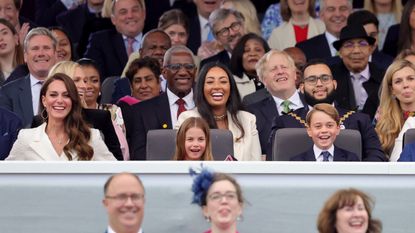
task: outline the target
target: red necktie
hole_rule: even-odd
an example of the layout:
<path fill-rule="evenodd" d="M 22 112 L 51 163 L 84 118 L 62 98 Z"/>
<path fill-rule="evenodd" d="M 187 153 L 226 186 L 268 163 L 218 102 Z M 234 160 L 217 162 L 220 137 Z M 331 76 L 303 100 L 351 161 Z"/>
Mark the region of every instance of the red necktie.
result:
<path fill-rule="evenodd" d="M 178 105 L 177 118 L 178 118 L 181 113 L 185 111 L 186 111 L 185 105 L 185 101 L 181 98 L 177 100 L 176 103 Z"/>

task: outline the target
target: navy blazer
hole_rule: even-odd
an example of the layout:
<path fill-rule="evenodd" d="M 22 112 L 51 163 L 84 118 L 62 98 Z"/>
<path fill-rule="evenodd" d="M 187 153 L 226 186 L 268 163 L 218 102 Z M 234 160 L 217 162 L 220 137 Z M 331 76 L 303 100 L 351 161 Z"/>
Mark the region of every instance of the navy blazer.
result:
<path fill-rule="evenodd" d="M 115 76 L 120 76 L 128 60 L 126 49 L 122 35 L 115 30 L 103 30 L 91 34 L 87 48 L 84 56 L 95 60 L 100 67 L 101 75 L 101 84 L 106 77 Z"/>
<path fill-rule="evenodd" d="M 192 50 L 193 54 L 197 54 L 198 49 L 201 45 L 201 31 L 199 18 L 197 13 L 192 16 L 189 17 L 189 37 L 187 43 L 187 47 Z"/>
<path fill-rule="evenodd" d="M 342 123 L 341 121 L 341 127 L 345 129 L 352 129 L 360 131 L 362 142 L 362 161 L 388 161 L 383 152 L 381 146 L 378 136 L 374 129 L 369 118 L 366 114 L 354 112 L 347 117 Z M 277 130 L 283 128 L 305 128 L 305 122 L 306 116 L 309 110 L 308 106 L 303 108 L 295 110 L 293 113 L 299 117 L 302 121 L 302 122 L 290 115 L 286 115 L 280 116 L 275 118 L 272 124 L 271 135 L 271 143 L 274 137 Z M 336 108 L 339 113 L 340 118 L 342 118 L 350 111 L 336 106 Z"/>
<path fill-rule="evenodd" d="M 23 127 L 22 122 L 21 120 L 17 115 L 12 112 L 0 107 L 0 160 L 4 160 L 9 154 L 10 151 L 17 137 L 19 130 Z"/>
<path fill-rule="evenodd" d="M 385 41 L 383 49 L 383 53 L 387 54 L 395 58 L 398 53 L 398 45 L 400 30 L 400 24 L 396 24 L 389 27 L 387 34 L 385 38 Z"/>
<path fill-rule="evenodd" d="M 171 118 L 170 107 L 168 99 L 167 92 L 160 95 L 151 99 L 140 102 L 131 106 L 132 110 L 127 113 L 132 115 L 125 118 L 125 123 L 127 127 L 127 138 L 129 146 L 130 152 L 130 160 L 146 160 L 146 153 L 147 131 L 155 129 L 173 129 Z"/>
<path fill-rule="evenodd" d="M 254 103 L 256 103 L 265 99 L 271 96 L 267 89 L 266 88 L 262 88 L 262 89 L 256 91 L 245 96 L 242 101 L 245 106 L 248 106 Z"/>
<path fill-rule="evenodd" d="M 13 112 L 19 116 L 22 120 L 23 126 L 25 128 L 29 127 L 32 121 L 33 116 L 34 116 L 32 99 L 32 95 L 29 74 L 23 78 L 18 79 L 14 81 L 10 82 L 3 86 L 0 90 L 0 105 L 8 110 Z"/>
<path fill-rule="evenodd" d="M 337 82 L 336 96 L 335 99 L 339 106 L 346 109 L 353 110 L 357 109 L 353 86 L 350 76 L 350 71 L 346 67 L 342 61 L 340 63 L 333 65 L 330 67 L 334 78 Z M 362 112 L 368 114 L 372 120 L 373 119 L 379 104 L 379 99 L 378 94 L 379 90 L 384 74 L 384 70 L 380 70 L 377 66 L 369 62 L 369 68 L 370 76 L 369 80 L 363 83 L 363 86 L 369 96 L 363 108 Z"/>
<path fill-rule="evenodd" d="M 219 62 L 229 67 L 230 65 L 230 58 L 228 52 L 225 50 L 223 50 L 217 54 L 207 58 L 201 61 L 200 66 L 200 70 L 202 69 L 204 65 L 209 63 L 212 62 Z"/>
<path fill-rule="evenodd" d="M 266 160 L 272 161 L 272 155 L 271 151 L 272 143 L 269 143 L 269 138 L 270 136 L 273 119 L 279 116 L 277 109 L 276 104 L 272 96 L 268 96 L 270 97 L 264 99 L 260 101 L 247 106 L 247 110 L 256 116 L 256 123 L 260 141 L 261 146 L 262 154 L 267 154 Z M 300 98 L 304 106 L 306 106 L 306 103 L 301 93 Z"/>
<path fill-rule="evenodd" d="M 300 48 L 304 53 L 306 56 L 307 60 L 318 59 L 327 59 L 331 57 L 332 57 L 330 49 L 325 33 L 321 33 L 323 34 L 318 35 L 306 40 L 296 44 L 296 47 Z"/>
<path fill-rule="evenodd" d="M 55 26 L 57 25 L 56 18 L 57 15 L 67 10 L 66 6 L 59 0 L 36 0 L 35 5 L 36 9 L 34 10 L 36 11 L 35 18 L 36 23 L 40 26 L 46 27 Z"/>
<path fill-rule="evenodd" d="M 342 149 L 338 147 L 334 146 L 334 151 L 333 160 L 334 162 L 345 161 L 360 161 L 355 153 Z M 292 161 L 316 161 L 313 149 L 313 147 L 308 150 L 300 154 L 295 156 L 290 159 Z"/>

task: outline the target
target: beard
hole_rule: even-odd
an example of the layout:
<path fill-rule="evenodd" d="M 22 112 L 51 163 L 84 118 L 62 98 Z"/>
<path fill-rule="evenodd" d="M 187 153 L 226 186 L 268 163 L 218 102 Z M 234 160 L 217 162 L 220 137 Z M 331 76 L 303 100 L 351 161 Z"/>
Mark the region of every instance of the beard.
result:
<path fill-rule="evenodd" d="M 317 104 L 324 103 L 331 104 L 334 102 L 335 96 L 335 91 L 333 90 L 325 97 L 327 98 L 319 99 L 314 98 L 314 96 L 310 95 L 308 92 L 304 91 L 304 96 L 305 100 L 308 105 L 313 106 Z"/>

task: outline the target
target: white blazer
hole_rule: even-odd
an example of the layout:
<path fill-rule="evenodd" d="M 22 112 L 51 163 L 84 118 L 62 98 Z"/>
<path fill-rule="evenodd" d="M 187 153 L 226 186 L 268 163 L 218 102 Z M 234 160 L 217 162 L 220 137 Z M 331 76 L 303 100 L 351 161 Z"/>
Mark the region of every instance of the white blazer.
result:
<path fill-rule="evenodd" d="M 389 160 L 395 162 L 399 160 L 402 151 L 403 145 L 403 137 L 405 133 L 408 129 L 415 128 L 415 117 L 408 117 L 408 118 L 405 122 L 398 136 L 395 140 L 394 148 L 393 149 Z"/>
<path fill-rule="evenodd" d="M 26 129 L 22 129 L 19 133 L 17 139 L 14 144 L 10 153 L 6 160 L 33 160 L 56 161 L 69 161 L 63 151 L 61 155 L 58 155 L 53 146 L 48 136 L 45 131 L 46 123 L 44 123 L 36 128 Z M 112 154 L 108 149 L 101 137 L 99 130 L 91 128 L 91 138 L 89 143 L 92 147 L 94 151 L 94 156 L 93 154 L 92 160 L 116 160 Z M 78 159 L 76 152 L 73 152 L 73 161 L 77 161 Z"/>
<path fill-rule="evenodd" d="M 249 79 L 249 78 L 244 71 L 242 78 L 239 77 L 234 75 L 234 79 L 237 86 L 237 88 L 241 98 L 242 99 L 247 95 L 248 95 L 256 91 L 256 89 L 254 80 Z"/>
<path fill-rule="evenodd" d="M 294 26 L 291 19 L 287 22 L 285 22 L 281 25 L 273 30 L 270 37 L 268 41 L 270 48 L 274 49 L 283 50 L 289 47 L 294 47 L 296 44 L 295 34 L 294 30 Z M 325 27 L 324 23 L 320 20 L 309 17 L 308 28 L 307 39 L 309 39 L 325 32 Z"/>
<path fill-rule="evenodd" d="M 228 129 L 232 132 L 234 141 L 234 157 L 239 161 L 248 161 L 261 160 L 261 149 L 259 139 L 258 132 L 256 128 L 256 117 L 252 114 L 245 111 L 238 111 L 237 116 L 245 132 L 245 136 L 238 141 L 235 140 L 242 134 L 235 124 L 231 119 L 231 116 L 229 112 L 227 113 L 228 121 Z M 195 107 L 194 109 L 186 111 L 180 114 L 177 124 L 175 125 L 175 129 L 179 129 L 180 125 L 189 117 L 201 117 L 199 113 Z"/>

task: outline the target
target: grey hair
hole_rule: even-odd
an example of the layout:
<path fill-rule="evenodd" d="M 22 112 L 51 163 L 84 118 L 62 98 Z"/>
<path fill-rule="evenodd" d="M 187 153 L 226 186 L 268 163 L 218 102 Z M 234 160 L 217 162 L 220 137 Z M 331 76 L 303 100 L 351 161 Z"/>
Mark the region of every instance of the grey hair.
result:
<path fill-rule="evenodd" d="M 41 35 L 49 37 L 52 41 L 53 46 L 54 50 L 56 50 L 57 40 L 50 30 L 44 27 L 36 27 L 29 31 L 24 40 L 24 52 L 26 52 L 27 51 L 29 42 L 33 37 Z"/>
<path fill-rule="evenodd" d="M 220 22 L 224 20 L 231 15 L 234 15 L 238 22 L 244 23 L 244 16 L 239 11 L 232 9 L 231 9 L 220 8 L 215 10 L 210 14 L 209 19 L 209 24 L 211 29 L 214 33 L 215 39 L 216 37 L 216 33 L 214 29 L 217 25 Z"/>
<path fill-rule="evenodd" d="M 192 58 L 193 64 L 195 64 L 195 60 L 193 52 L 190 49 L 183 45 L 176 45 L 174 46 L 173 46 L 169 49 L 166 52 L 164 56 L 163 65 L 164 66 L 170 64 L 171 57 L 174 53 L 183 52 L 188 53 Z"/>
<path fill-rule="evenodd" d="M 265 67 L 268 62 L 273 55 L 281 55 L 285 57 L 288 61 L 289 65 L 291 68 L 295 68 L 295 62 L 287 52 L 274 49 L 271 49 L 270 51 L 263 55 L 259 61 L 257 63 L 255 67 L 256 69 L 257 74 L 261 82 L 263 79 L 265 71 Z"/>
<path fill-rule="evenodd" d="M 326 0 L 321 0 L 319 1 L 320 3 L 320 11 L 324 10 L 325 5 L 324 2 L 324 1 L 328 1 Z M 352 0 L 347 0 L 348 4 L 348 5 L 351 11 L 353 9 L 353 5 Z M 336 1 L 338 0 L 334 0 L 332 1 Z"/>

